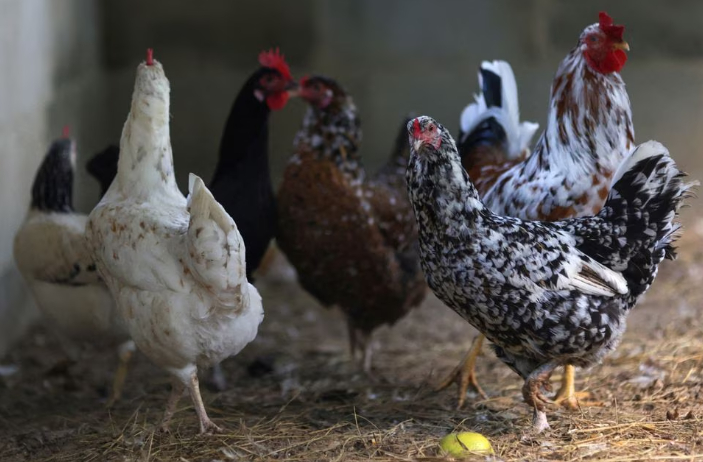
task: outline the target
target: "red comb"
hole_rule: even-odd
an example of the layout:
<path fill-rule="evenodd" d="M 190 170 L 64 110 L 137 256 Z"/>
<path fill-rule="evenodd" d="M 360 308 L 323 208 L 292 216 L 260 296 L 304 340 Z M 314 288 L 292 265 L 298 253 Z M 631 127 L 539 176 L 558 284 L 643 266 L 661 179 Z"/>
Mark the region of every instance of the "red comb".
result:
<path fill-rule="evenodd" d="M 70 134 L 70 127 L 69 125 L 65 125 L 62 129 L 62 138 L 69 138 Z"/>
<path fill-rule="evenodd" d="M 607 13 L 603 11 L 599 13 L 599 26 L 602 31 L 612 40 L 621 41 L 623 40 L 624 26 L 620 25 L 614 25 L 613 20 Z"/>
<path fill-rule="evenodd" d="M 285 61 L 284 55 L 281 54 L 278 48 L 274 50 L 272 49 L 268 51 L 262 51 L 259 55 L 259 62 L 261 66 L 277 70 L 286 80 L 292 80 L 292 76 L 288 65 Z"/>
<path fill-rule="evenodd" d="M 420 119 L 416 118 L 413 123 L 413 136 L 414 138 L 418 138 L 420 136 L 421 132 L 421 130 L 419 120 Z"/>
<path fill-rule="evenodd" d="M 146 52 L 146 65 L 148 66 L 152 66 L 153 64 L 153 50 L 152 48 L 148 48 Z"/>

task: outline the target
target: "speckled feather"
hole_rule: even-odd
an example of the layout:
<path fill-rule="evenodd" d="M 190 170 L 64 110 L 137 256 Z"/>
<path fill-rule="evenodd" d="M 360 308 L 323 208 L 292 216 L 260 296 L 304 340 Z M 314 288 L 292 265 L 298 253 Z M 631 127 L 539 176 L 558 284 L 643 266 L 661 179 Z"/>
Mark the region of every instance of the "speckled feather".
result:
<path fill-rule="evenodd" d="M 425 286 L 419 265 L 414 217 L 407 197 L 404 174 L 408 154 L 406 137 L 399 137 L 400 143 L 387 163 L 376 176 L 368 180 L 358 151 L 361 139 L 360 122 L 352 99 L 335 83 L 335 99 L 324 111 L 310 106 L 295 141 L 295 153 L 288 163 L 278 195 L 279 227 L 278 244 L 296 269 L 302 286 L 327 306 L 339 305 L 354 327 L 368 333 L 383 323 L 393 323 L 424 298 Z"/>
<path fill-rule="evenodd" d="M 613 174 L 634 146 L 634 135 L 629 98 L 623 80 L 617 72 L 603 74 L 592 70 L 584 57 L 584 37 L 598 28 L 598 23 L 584 29 L 577 45 L 560 64 L 553 82 L 546 128 L 540 137 L 531 155 L 521 159 L 517 153 L 528 146 L 512 142 L 519 147 L 516 153 L 508 152 L 488 156 L 478 151 L 505 149 L 500 145 L 486 146 L 470 142 L 472 133 L 465 135 L 466 139 L 460 146 L 460 153 L 471 178 L 475 181 L 485 204 L 496 213 L 533 220 L 554 220 L 597 213 L 606 198 Z M 500 124 L 508 139 L 525 139 L 508 124 Z M 480 129 L 486 129 L 485 124 L 473 124 Z"/>
<path fill-rule="evenodd" d="M 692 186 L 683 184 L 683 176 L 664 147 L 654 141 L 641 145 L 616 176 L 616 182 L 603 210 L 595 217 L 566 220 L 554 223 L 534 222 L 496 215 L 480 201 L 478 193 L 463 168 L 453 140 L 446 130 L 427 116 L 418 120 L 423 129 L 434 123 L 442 135 L 439 150 L 427 144 L 412 150 L 407 173 L 409 193 L 418 223 L 422 263 L 429 285 L 438 297 L 494 342 L 498 357 L 524 378 L 546 362 L 584 366 L 592 365 L 617 346 L 624 330 L 626 314 L 654 280 L 657 266 L 664 257 L 674 258 L 671 243 L 679 226 L 674 220 L 676 212 Z"/>

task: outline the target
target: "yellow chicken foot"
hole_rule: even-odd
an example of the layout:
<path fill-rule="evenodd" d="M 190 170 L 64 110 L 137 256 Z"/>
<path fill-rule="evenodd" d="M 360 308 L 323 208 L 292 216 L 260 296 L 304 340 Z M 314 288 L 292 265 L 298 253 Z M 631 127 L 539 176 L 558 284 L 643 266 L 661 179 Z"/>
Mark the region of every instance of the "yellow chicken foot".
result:
<path fill-rule="evenodd" d="M 602 406 L 603 402 L 591 401 L 584 400 L 591 396 L 589 392 L 576 392 L 574 379 L 575 367 L 572 365 L 564 365 L 564 373 L 561 387 L 555 396 L 553 401 L 567 409 L 572 410 L 577 410 L 582 406 Z M 585 399 L 582 401 L 579 398 Z"/>
<path fill-rule="evenodd" d="M 458 386 L 458 409 L 462 408 L 465 402 L 467 390 L 471 386 L 485 400 L 487 396 L 478 383 L 476 378 L 475 367 L 476 360 L 480 352 L 485 337 L 480 333 L 474 340 L 469 350 L 464 358 L 461 362 L 435 389 L 435 391 L 440 391 L 450 386 L 451 384 L 456 382 Z"/>
<path fill-rule="evenodd" d="M 108 407 L 113 406 L 121 397 L 128 370 L 129 363 L 136 349 L 135 343 L 131 340 L 120 345 L 118 349 L 118 355 L 119 361 L 117 369 L 114 375 L 111 396 L 106 405 Z"/>

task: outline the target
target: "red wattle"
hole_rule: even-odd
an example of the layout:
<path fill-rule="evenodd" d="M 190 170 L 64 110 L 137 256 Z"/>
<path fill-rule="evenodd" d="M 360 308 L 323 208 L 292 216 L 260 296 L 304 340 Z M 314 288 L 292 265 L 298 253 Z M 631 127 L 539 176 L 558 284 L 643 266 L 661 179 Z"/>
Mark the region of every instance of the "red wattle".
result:
<path fill-rule="evenodd" d="M 286 104 L 289 98 L 288 92 L 283 92 L 275 93 L 268 96 L 266 100 L 268 106 L 270 110 L 274 111 L 282 109 Z"/>
<path fill-rule="evenodd" d="M 618 49 L 607 53 L 603 58 L 595 59 L 587 52 L 589 51 L 584 52 L 584 56 L 589 66 L 595 71 L 603 74 L 607 74 L 620 71 L 624 66 L 627 60 L 627 54 L 622 50 Z"/>

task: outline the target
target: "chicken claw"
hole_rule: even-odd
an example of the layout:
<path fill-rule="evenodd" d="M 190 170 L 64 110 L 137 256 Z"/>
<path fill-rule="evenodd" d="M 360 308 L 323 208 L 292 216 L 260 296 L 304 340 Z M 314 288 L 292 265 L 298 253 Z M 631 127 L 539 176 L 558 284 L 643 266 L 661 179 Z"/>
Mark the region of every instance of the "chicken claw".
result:
<path fill-rule="evenodd" d="M 550 391 L 551 387 L 549 383 L 549 379 L 554 369 L 559 365 L 553 362 L 549 362 L 534 370 L 525 380 L 522 390 L 525 402 L 534 409 L 533 416 L 533 432 L 540 433 L 550 427 L 547 421 L 545 409 L 547 405 L 553 404 L 553 401 L 542 394 L 542 390 Z"/>
<path fill-rule="evenodd" d="M 553 400 L 556 403 L 569 410 L 574 411 L 578 410 L 583 406 L 603 406 L 605 403 L 598 401 L 590 401 L 585 399 L 591 396 L 590 392 L 575 392 L 574 375 L 574 366 L 570 365 L 564 365 L 564 375 L 562 379 L 562 385 Z M 578 399 L 583 397 L 583 400 Z"/>
<path fill-rule="evenodd" d="M 461 409 L 465 403 L 467 390 L 471 387 L 484 399 L 489 398 L 479 385 L 476 377 L 475 368 L 476 359 L 480 353 L 483 341 L 485 337 L 480 333 L 474 340 L 469 350 L 464 358 L 455 368 L 435 389 L 435 391 L 441 391 L 448 387 L 453 383 L 457 383 L 458 387 L 458 400 L 457 409 Z"/>

